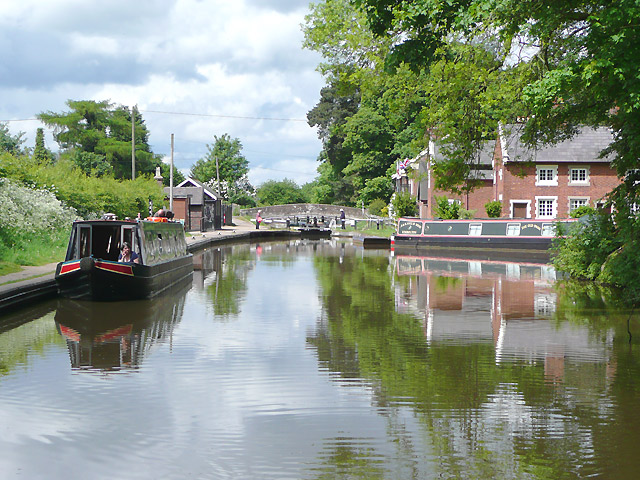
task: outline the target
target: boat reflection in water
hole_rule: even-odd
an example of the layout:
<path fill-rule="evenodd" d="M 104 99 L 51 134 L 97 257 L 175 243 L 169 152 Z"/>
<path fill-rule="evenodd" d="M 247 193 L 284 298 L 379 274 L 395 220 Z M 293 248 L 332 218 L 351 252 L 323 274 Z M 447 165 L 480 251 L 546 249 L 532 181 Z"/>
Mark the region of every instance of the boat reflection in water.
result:
<path fill-rule="evenodd" d="M 182 318 L 186 294 L 191 286 L 191 280 L 184 282 L 152 300 L 126 301 L 108 303 L 66 299 L 59 300 L 55 318 L 57 330 L 66 340 L 72 368 L 81 370 L 106 372 L 139 369 L 145 356 L 154 345 L 164 342 L 170 339 L 176 326 Z"/>
<path fill-rule="evenodd" d="M 594 339 L 587 330 L 565 322 L 559 323 L 553 322 L 558 302 L 558 294 L 554 286 L 556 279 L 555 269 L 550 265 L 409 255 L 395 255 L 396 271 L 399 276 L 411 276 L 408 287 L 395 286 L 396 308 L 399 313 L 409 313 L 423 318 L 424 333 L 428 344 L 452 342 L 469 344 L 476 343 L 494 343 L 496 364 L 514 362 L 540 363 L 544 365 L 545 377 L 549 380 L 563 380 L 566 357 L 582 362 L 607 364 L 611 360 L 614 331 L 605 332 L 605 342 Z"/>

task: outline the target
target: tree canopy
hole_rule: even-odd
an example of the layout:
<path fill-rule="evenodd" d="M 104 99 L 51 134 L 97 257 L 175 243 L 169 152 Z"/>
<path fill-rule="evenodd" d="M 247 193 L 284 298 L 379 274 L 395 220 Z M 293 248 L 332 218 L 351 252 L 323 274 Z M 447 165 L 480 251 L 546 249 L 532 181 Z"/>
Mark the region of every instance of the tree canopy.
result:
<path fill-rule="evenodd" d="M 257 197 L 260 205 L 281 205 L 288 204 L 305 203 L 309 201 L 300 187 L 292 180 L 286 178 L 280 181 L 274 180 L 269 180 L 260 185 L 257 190 Z"/>
<path fill-rule="evenodd" d="M 131 112 L 127 107 L 115 105 L 106 100 L 98 102 L 87 100 L 79 101 L 67 100 L 67 106 L 71 109 L 67 112 L 57 113 L 52 111 L 40 113 L 37 117 L 46 125 L 54 129 L 54 138 L 66 154 L 87 174 L 96 176 L 111 175 L 118 179 L 131 178 L 132 170 L 131 164 L 132 118 Z M 161 162 L 159 155 L 154 155 L 148 142 L 149 133 L 141 115 L 134 109 L 135 137 L 135 174 L 153 174 Z"/>
<path fill-rule="evenodd" d="M 621 177 L 631 168 L 637 168 L 640 155 L 640 78 L 637 74 L 637 63 L 640 56 L 640 4 L 635 0 L 573 0 L 560 2 L 552 0 L 352 0 L 366 15 L 372 31 L 378 36 L 392 40 L 394 45 L 386 57 L 386 66 L 394 68 L 402 63 L 410 64 L 414 69 L 429 68 L 447 56 L 454 41 L 461 41 L 468 45 L 483 44 L 494 52 L 502 71 L 516 67 L 529 72 L 507 83 L 522 99 L 519 116 L 526 119 L 525 140 L 534 145 L 557 141 L 575 134 L 579 125 L 609 125 L 614 132 L 615 140 L 607 152 L 614 154 L 614 163 Z M 495 101 L 501 100 L 495 93 L 489 99 Z M 495 80 L 510 80 L 501 76 Z"/>
<path fill-rule="evenodd" d="M 230 202 L 245 205 L 251 204 L 254 189 L 248 181 L 249 162 L 242 153 L 242 144 L 238 138 L 232 138 L 226 133 L 219 137 L 215 135 L 213 145 L 207 144 L 207 154 L 193 165 L 190 172 L 192 177 L 208 185 L 220 193 Z M 218 171 L 219 173 L 220 185 L 218 185 Z"/>
<path fill-rule="evenodd" d="M 6 123 L 0 123 L 0 152 L 5 152 L 14 155 L 18 155 L 25 153 L 23 149 L 24 139 L 24 132 L 20 132 L 20 133 L 16 135 L 12 135 L 9 131 L 8 127 Z"/>

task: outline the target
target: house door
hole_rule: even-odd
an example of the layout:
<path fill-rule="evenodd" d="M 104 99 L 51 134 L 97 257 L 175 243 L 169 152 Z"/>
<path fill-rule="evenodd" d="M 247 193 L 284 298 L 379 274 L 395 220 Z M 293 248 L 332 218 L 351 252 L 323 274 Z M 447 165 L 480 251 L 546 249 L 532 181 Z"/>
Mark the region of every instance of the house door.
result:
<path fill-rule="evenodd" d="M 526 203 L 513 203 L 513 218 L 527 218 L 527 208 L 528 204 Z"/>

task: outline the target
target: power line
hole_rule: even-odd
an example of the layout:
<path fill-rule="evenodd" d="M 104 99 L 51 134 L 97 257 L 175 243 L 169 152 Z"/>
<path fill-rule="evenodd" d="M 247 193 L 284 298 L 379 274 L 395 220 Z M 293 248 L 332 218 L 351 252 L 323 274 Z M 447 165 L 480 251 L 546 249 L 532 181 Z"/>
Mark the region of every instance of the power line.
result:
<path fill-rule="evenodd" d="M 201 117 L 224 118 L 234 119 L 257 120 L 295 122 L 307 122 L 307 119 L 293 118 L 261 117 L 245 116 L 230 115 L 208 114 L 188 112 L 173 112 L 167 111 L 145 110 L 140 109 L 139 112 L 152 113 L 170 115 L 177 115 Z M 38 118 L 29 118 L 27 119 L 12 119 L 0 120 L 2 123 L 29 121 L 38 121 Z"/>
<path fill-rule="evenodd" d="M 41 119 L 34 118 L 30 118 L 28 119 L 14 119 L 0 120 L 0 123 L 21 122 L 28 121 L 38 121 Z"/>
<path fill-rule="evenodd" d="M 199 113 L 179 112 L 156 111 L 152 110 L 140 110 L 140 112 L 173 115 L 195 116 L 200 117 L 228 118 L 233 119 L 261 120 L 274 121 L 282 121 L 305 122 L 306 124 L 307 120 L 305 119 L 285 118 L 263 117 L 240 116 L 228 115 L 204 114 Z"/>

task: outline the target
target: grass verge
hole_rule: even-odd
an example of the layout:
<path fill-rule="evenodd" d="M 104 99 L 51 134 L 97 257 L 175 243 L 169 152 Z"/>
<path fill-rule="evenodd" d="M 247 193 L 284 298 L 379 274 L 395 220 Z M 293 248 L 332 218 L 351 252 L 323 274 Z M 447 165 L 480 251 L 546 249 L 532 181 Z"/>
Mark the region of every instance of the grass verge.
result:
<path fill-rule="evenodd" d="M 37 266 L 60 261 L 64 259 L 68 242 L 68 231 L 62 232 L 55 232 L 45 235 L 38 235 L 25 238 L 10 247 L 3 246 L 0 250 L 0 274 L 4 275 L 13 272 L 20 271 L 20 266 Z"/>

